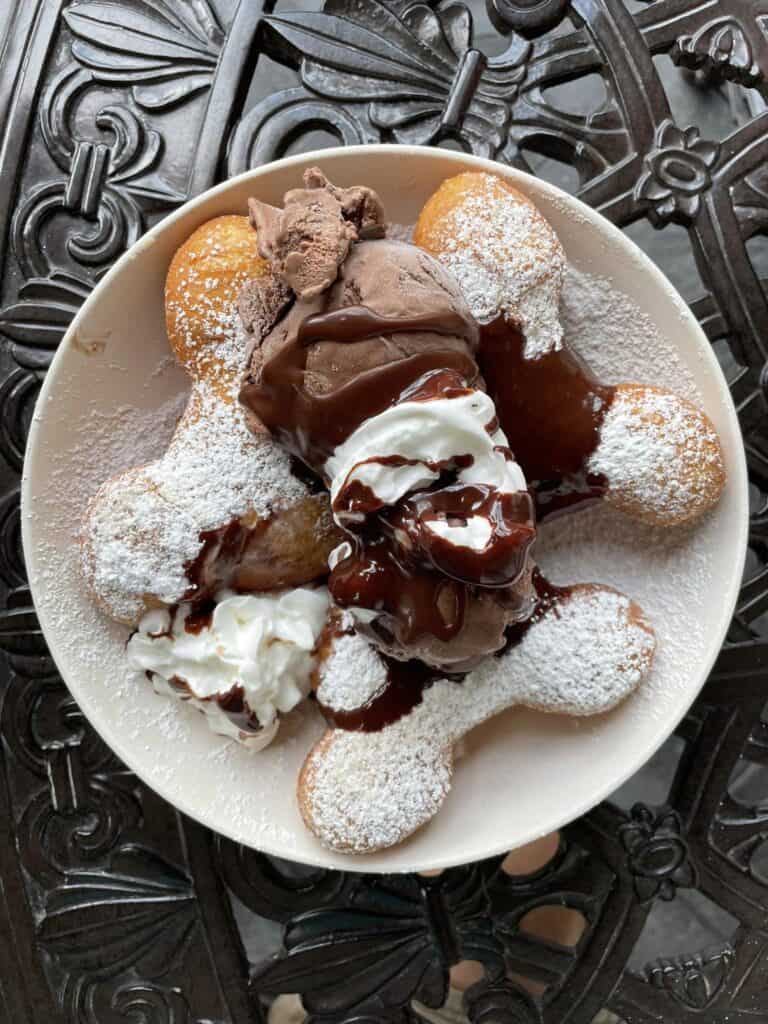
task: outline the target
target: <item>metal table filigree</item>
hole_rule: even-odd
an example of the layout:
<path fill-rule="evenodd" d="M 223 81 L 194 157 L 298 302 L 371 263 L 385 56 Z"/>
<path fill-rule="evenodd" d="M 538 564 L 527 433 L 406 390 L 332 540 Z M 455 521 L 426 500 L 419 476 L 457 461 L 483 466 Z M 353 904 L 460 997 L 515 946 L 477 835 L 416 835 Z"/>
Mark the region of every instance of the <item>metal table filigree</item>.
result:
<path fill-rule="evenodd" d="M 4 0 L 0 3 L 1 253 L 0 304 L 0 743 L 0 1021 L 181 1024 L 262 1020 L 276 995 L 294 992 L 317 1023 L 399 1021 L 462 1012 L 475 1024 L 588 1024 L 592 1021 L 738 1023 L 768 1020 L 768 721 L 768 644 L 760 631 L 768 606 L 768 424 L 766 413 L 768 326 L 768 0 L 490 0 L 480 3 L 330 0 L 324 4 L 248 0 Z M 130 243 L 174 206 L 220 179 L 298 147 L 332 143 L 396 142 L 456 146 L 552 177 L 652 247 L 651 225 L 677 260 L 668 270 L 693 281 L 687 298 L 726 368 L 742 425 L 754 490 L 749 566 L 728 642 L 702 695 L 646 777 L 565 829 L 532 872 L 497 859 L 426 878 L 310 872 L 235 846 L 177 814 L 131 775 L 91 731 L 55 672 L 31 606 L 19 538 L 19 483 L 27 428 L 46 367 L 68 324 L 95 282 Z M 700 106 L 723 114 L 698 127 L 682 118 L 669 84 L 683 77 Z M 560 907 L 558 939 L 543 924 L 550 907 Z M 449 997 L 450 980 L 465 991 Z"/>

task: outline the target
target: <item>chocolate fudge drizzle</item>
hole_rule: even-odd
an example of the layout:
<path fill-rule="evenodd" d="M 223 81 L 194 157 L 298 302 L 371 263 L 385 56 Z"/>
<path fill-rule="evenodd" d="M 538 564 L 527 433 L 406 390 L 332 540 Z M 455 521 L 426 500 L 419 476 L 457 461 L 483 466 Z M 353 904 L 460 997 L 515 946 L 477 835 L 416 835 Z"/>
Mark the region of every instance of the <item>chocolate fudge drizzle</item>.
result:
<path fill-rule="evenodd" d="M 387 668 L 387 682 L 361 708 L 350 710 L 339 710 L 328 707 L 318 700 L 318 706 L 331 727 L 352 731 L 376 732 L 394 723 L 409 713 L 422 702 L 424 692 L 442 674 L 416 660 L 403 662 L 382 655 Z"/>
<path fill-rule="evenodd" d="M 480 338 L 475 320 L 450 311 L 402 317 L 385 317 L 363 306 L 349 306 L 310 316 L 301 323 L 294 339 L 262 364 L 258 378 L 246 379 L 239 398 L 287 448 L 319 473 L 336 447 L 344 442 L 363 422 L 402 400 L 423 401 L 467 393 L 478 382 L 479 369 L 472 355 Z M 329 591 L 339 607 L 360 606 L 382 612 L 380 629 L 388 622 L 399 642 L 407 644 L 427 634 L 447 642 L 462 629 L 470 585 L 510 586 L 521 574 L 535 533 L 533 510 L 528 495 L 501 495 L 493 488 L 457 486 L 423 491 L 391 513 L 384 511 L 365 532 L 354 535 L 350 553 L 330 574 Z M 304 384 L 309 346 L 325 341 L 347 345 L 380 336 L 420 332 L 465 339 L 467 353 L 441 346 L 370 368 L 329 393 L 310 394 Z M 452 545 L 429 530 L 428 523 L 442 517 L 459 526 L 471 515 L 488 515 L 493 537 L 482 551 Z M 369 488 L 354 483 L 338 494 L 333 511 L 346 513 L 345 526 L 354 533 L 351 520 L 379 511 L 381 504 Z M 395 539 L 398 533 L 409 536 L 409 554 Z M 407 461 L 393 455 L 384 461 L 394 466 Z M 458 452 L 452 467 L 470 464 Z M 508 527 L 503 517 L 511 515 L 519 520 Z M 439 473 L 444 467 L 436 463 L 431 467 Z"/>
<path fill-rule="evenodd" d="M 519 578 L 525 567 L 529 550 L 535 538 L 535 517 L 532 500 L 528 492 L 500 493 L 495 487 L 479 484 L 456 484 L 431 492 L 418 493 L 407 497 L 385 521 L 385 530 L 403 530 L 435 569 L 453 579 L 487 587 L 509 586 Z M 486 518 L 491 527 L 491 537 L 483 549 L 479 550 L 451 542 L 431 530 L 428 525 L 442 518 L 459 526 L 475 515 Z"/>
<path fill-rule="evenodd" d="M 482 327 L 478 361 L 490 394 L 494 401 L 502 428 L 535 496 L 540 518 L 603 494 L 606 483 L 602 477 L 586 473 L 586 465 L 598 442 L 600 427 L 616 390 L 598 381 L 579 357 L 565 346 L 530 359 L 524 356 L 525 340 L 523 334 L 515 324 L 501 316 Z"/>
<path fill-rule="evenodd" d="M 335 602 L 341 608 L 356 606 L 372 609 L 382 613 L 381 620 L 373 624 L 374 629 L 388 630 L 388 621 L 392 632 L 402 644 L 409 644 L 429 634 L 444 642 L 450 641 L 462 628 L 468 593 L 466 585 L 434 571 L 406 562 L 399 551 L 384 536 L 367 543 L 353 541 L 349 556 L 341 560 L 332 570 L 328 585 Z"/>
<path fill-rule="evenodd" d="M 212 702 L 216 703 L 227 716 L 230 721 L 243 732 L 253 735 L 259 732 L 262 728 L 256 715 L 247 709 L 244 698 L 244 690 L 242 686 L 235 684 L 229 691 L 204 698 L 196 697 L 186 681 L 180 677 L 174 675 L 168 682 L 177 693 L 182 700 L 195 699 L 203 703 Z M 152 671 L 146 671 L 146 676 L 152 681 L 153 675 Z M 191 632 L 196 632 L 196 630 L 190 630 L 186 622 L 184 628 Z"/>
<path fill-rule="evenodd" d="M 248 377 L 240 392 L 240 401 L 262 421 L 287 449 L 297 455 L 315 470 L 319 470 L 335 448 L 347 439 L 361 423 L 392 405 L 411 384 L 431 370 L 450 368 L 457 370 L 468 384 L 478 377 L 477 363 L 470 355 L 447 348 L 430 350 L 374 367 L 357 375 L 343 386 L 325 394 L 309 394 L 304 384 L 308 347 L 322 341 L 353 343 L 379 336 L 409 332 L 421 332 L 464 338 L 472 350 L 478 342 L 478 329 L 473 321 L 449 311 L 406 317 L 384 317 L 362 306 L 351 306 L 307 317 L 302 323 L 292 344 L 285 346 L 262 366 L 259 381 Z"/>
<path fill-rule="evenodd" d="M 185 565 L 185 574 L 191 585 L 184 596 L 184 602 L 205 603 L 220 589 L 229 589 L 244 592 L 263 589 L 265 585 L 263 566 L 258 562 L 254 567 L 249 558 L 249 550 L 268 526 L 269 519 L 260 520 L 253 526 L 247 526 L 239 519 L 235 518 L 222 527 L 201 532 L 199 536 L 202 546 L 196 557 Z M 275 578 L 275 585 L 279 585 L 279 579 Z"/>
<path fill-rule="evenodd" d="M 390 538 L 407 535 L 415 558 L 427 567 L 470 584 L 494 587 L 509 586 L 518 579 L 525 565 L 528 551 L 535 537 L 535 516 L 532 500 L 527 492 L 505 493 L 490 485 L 451 483 L 458 471 L 472 466 L 473 456 L 457 454 L 447 461 L 424 461 L 428 469 L 441 475 L 432 488 L 409 496 L 381 517 L 381 530 Z M 400 401 L 428 401 L 434 398 L 456 398 L 473 392 L 455 370 L 436 370 L 422 376 L 400 395 Z M 333 510 L 339 521 L 359 519 L 382 508 L 383 503 L 372 490 L 355 478 L 341 486 L 333 502 Z M 458 544 L 440 536 L 428 527 L 441 519 L 457 526 L 465 525 L 469 517 L 484 517 L 491 528 L 490 537 L 481 550 Z M 407 458 L 393 455 L 367 460 L 378 464 L 395 467 L 414 463 Z M 506 459 L 514 460 L 510 449 L 499 445 L 496 450 Z M 495 418 L 486 427 L 491 435 L 499 428 Z"/>
<path fill-rule="evenodd" d="M 387 669 L 387 681 L 362 707 L 349 711 L 341 711 L 326 706 L 318 698 L 318 704 L 329 724 L 336 728 L 352 731 L 374 732 L 394 723 L 409 713 L 422 702 L 425 690 L 437 679 L 445 678 L 460 686 L 466 674 L 453 675 L 433 669 L 418 661 L 402 662 L 383 656 Z M 570 586 L 558 586 L 549 582 L 536 568 L 531 576 L 536 595 L 536 604 L 531 617 L 507 628 L 506 645 L 496 656 L 500 656 L 521 642 L 532 624 L 555 604 L 568 599 L 574 588 Z"/>

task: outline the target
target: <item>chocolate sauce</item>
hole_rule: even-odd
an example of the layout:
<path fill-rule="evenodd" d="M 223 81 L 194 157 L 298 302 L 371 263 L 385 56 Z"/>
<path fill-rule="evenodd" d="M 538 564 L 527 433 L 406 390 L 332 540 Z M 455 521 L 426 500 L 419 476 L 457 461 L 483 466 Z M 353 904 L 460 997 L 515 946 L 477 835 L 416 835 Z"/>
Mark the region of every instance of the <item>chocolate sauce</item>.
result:
<path fill-rule="evenodd" d="M 336 728 L 352 731 L 376 732 L 382 729 L 408 714 L 422 702 L 425 690 L 438 678 L 448 679 L 459 685 L 465 675 L 452 675 L 432 668 L 417 660 L 403 662 L 384 656 L 387 669 L 387 681 L 362 707 L 347 711 L 340 711 L 328 707 L 318 700 L 318 704 L 329 724 Z M 533 614 L 524 621 L 509 627 L 506 632 L 507 644 L 496 656 L 500 657 L 512 647 L 520 643 L 532 624 L 556 603 L 568 599 L 573 591 L 573 586 L 556 586 L 546 579 L 537 568 L 533 570 L 532 582 L 537 598 Z"/>
<path fill-rule="evenodd" d="M 429 634 L 446 643 L 455 636 L 463 627 L 467 593 L 466 585 L 434 571 L 406 563 L 401 554 L 386 538 L 381 537 L 370 543 L 354 540 L 352 553 L 334 567 L 327 583 L 334 602 L 341 608 L 356 606 L 379 612 L 381 616 L 372 623 L 372 630 L 381 632 L 389 640 L 393 635 L 400 644 L 408 645 Z"/>
<path fill-rule="evenodd" d="M 601 424 L 613 398 L 615 388 L 600 383 L 577 355 L 566 347 L 532 358 L 524 358 L 525 337 L 515 324 L 501 317 L 482 327 L 478 361 L 510 446 L 537 497 L 537 509 L 542 516 L 585 500 L 593 499 L 603 493 L 606 482 L 597 476 L 585 477 L 585 466 L 597 443 Z"/>
<path fill-rule="evenodd" d="M 202 546 L 197 556 L 185 565 L 185 574 L 191 583 L 182 600 L 195 603 L 209 599 L 220 590 L 228 588 L 242 594 L 295 584 L 295 575 L 292 565 L 283 567 L 265 561 L 263 549 L 259 542 L 272 520 L 266 517 L 250 527 L 236 517 L 225 525 L 216 529 L 201 532 L 199 536 Z"/>
<path fill-rule="evenodd" d="M 501 493 L 494 487 L 478 484 L 457 484 L 432 491 L 418 493 L 403 500 L 392 515 L 387 517 L 385 529 L 404 532 L 410 539 L 416 551 L 438 572 L 467 583 L 489 587 L 511 586 L 517 581 L 525 568 L 529 550 L 535 538 L 533 501 L 527 492 Z M 471 517 L 482 517 L 491 527 L 490 537 L 484 546 L 478 549 L 444 538 L 430 528 L 431 524 L 442 521 L 454 526 L 464 526 Z"/>
<path fill-rule="evenodd" d="M 531 625 L 555 604 L 566 599 L 572 594 L 574 587 L 569 585 L 561 586 L 553 584 L 545 578 L 539 569 L 535 568 L 532 573 L 531 581 L 536 595 L 536 603 L 532 614 L 525 620 L 508 627 L 506 631 L 506 644 L 502 651 L 498 652 L 499 656 L 514 646 L 521 642 Z"/>
<path fill-rule="evenodd" d="M 185 631 L 196 635 L 200 633 L 211 625 L 216 603 L 211 596 L 201 599 L 194 604 L 192 610 L 186 617 L 184 623 L 184 627 Z"/>
<path fill-rule="evenodd" d="M 376 732 L 394 723 L 409 713 L 422 702 L 424 691 L 442 674 L 417 660 L 401 661 L 384 656 L 383 659 L 387 666 L 387 683 L 361 708 L 348 711 L 335 710 L 318 701 L 318 705 L 327 721 L 333 727 L 350 731 Z"/>
<path fill-rule="evenodd" d="M 167 681 L 182 700 L 195 699 L 203 703 L 212 700 L 222 709 L 233 724 L 244 732 L 252 734 L 262 730 L 257 717 L 247 709 L 244 699 L 244 690 L 242 686 L 236 684 L 227 692 L 207 698 L 196 697 L 186 681 L 178 676 L 173 676 Z M 146 674 L 151 682 L 153 674 L 150 670 Z"/>
<path fill-rule="evenodd" d="M 219 706 L 233 724 L 244 732 L 252 733 L 261 729 L 258 719 L 247 707 L 244 699 L 245 693 L 243 687 L 236 684 L 228 692 L 218 695 L 214 698 Z"/>
<path fill-rule="evenodd" d="M 393 468 L 420 464 L 439 477 L 431 487 L 399 502 L 394 509 L 382 514 L 380 527 L 395 545 L 402 547 L 407 537 L 410 560 L 469 584 L 494 587 L 511 586 L 519 577 L 525 566 L 528 551 L 535 537 L 534 512 L 531 497 L 525 492 L 503 493 L 488 485 L 466 485 L 455 482 L 459 472 L 473 465 L 472 455 L 457 454 L 446 460 L 416 460 L 397 455 L 374 457 L 366 461 Z M 386 505 L 371 489 L 354 477 L 339 489 L 333 503 L 334 516 L 351 531 Z M 423 375 L 401 394 L 400 400 L 425 402 L 435 399 L 450 399 L 472 393 L 457 371 L 442 369 Z M 465 525 L 471 517 L 483 517 L 492 530 L 486 544 L 479 550 L 439 536 L 430 526 L 441 520 L 455 526 Z M 511 461 L 514 457 L 508 448 L 499 446 L 496 450 Z M 486 427 L 492 435 L 499 427 L 495 417 Z"/>
<path fill-rule="evenodd" d="M 385 507 L 385 502 L 369 487 L 356 478 L 351 478 L 340 487 L 332 504 L 332 510 L 338 522 L 352 529 L 355 523 L 360 523 L 367 517 Z M 440 463 L 423 463 L 422 460 L 409 459 L 402 456 L 392 455 L 383 457 L 375 456 L 358 463 L 356 468 L 369 463 L 395 468 L 410 465 L 421 464 L 436 470 Z"/>
<path fill-rule="evenodd" d="M 304 381 L 308 347 L 318 342 L 354 343 L 382 335 L 421 332 L 466 339 L 470 351 L 478 341 L 477 327 L 473 321 L 449 311 L 406 317 L 384 317 L 362 306 L 353 306 L 307 317 L 301 324 L 294 341 L 286 345 L 262 366 L 258 380 L 248 379 L 240 391 L 240 402 L 257 415 L 283 445 L 318 471 L 329 456 L 361 423 L 395 403 L 405 390 L 427 372 L 437 369 L 455 369 L 468 384 L 478 378 L 477 364 L 468 352 L 436 348 L 388 362 L 357 374 L 345 384 L 325 394 L 309 394 Z"/>
<path fill-rule="evenodd" d="M 538 482 L 535 489 L 535 502 L 539 519 L 552 518 L 566 512 L 577 506 L 583 506 L 594 503 L 603 497 L 606 487 L 606 478 L 600 474 L 589 473 L 582 469 L 582 471 L 560 479 Z"/>
<path fill-rule="evenodd" d="M 326 488 L 322 477 L 309 468 L 303 461 L 296 456 L 290 455 L 290 466 L 291 474 L 304 484 L 307 488 L 310 494 L 317 494 L 326 492 Z"/>

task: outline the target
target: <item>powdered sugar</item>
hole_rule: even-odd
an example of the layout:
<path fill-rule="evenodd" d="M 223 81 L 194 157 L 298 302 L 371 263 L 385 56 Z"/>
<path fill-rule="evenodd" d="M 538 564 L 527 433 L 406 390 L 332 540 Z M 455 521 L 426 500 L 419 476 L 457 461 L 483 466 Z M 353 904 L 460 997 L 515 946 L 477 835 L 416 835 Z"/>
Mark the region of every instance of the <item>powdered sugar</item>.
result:
<path fill-rule="evenodd" d="M 618 388 L 601 427 L 599 443 L 588 464 L 589 471 L 606 478 L 610 495 L 623 505 L 662 511 L 666 521 L 676 522 L 697 516 L 712 504 L 723 477 L 722 460 L 718 438 L 710 423 L 696 408 L 673 394 L 645 387 L 639 397 L 637 388 Z"/>
<path fill-rule="evenodd" d="M 649 317 L 607 277 L 582 272 L 571 266 L 566 273 L 562 295 L 560 313 L 568 345 L 577 350 L 594 372 L 606 383 L 616 384 L 625 381 L 649 382 L 674 389 L 677 394 L 694 401 L 700 400 L 693 376 L 668 340 L 662 337 Z"/>
<path fill-rule="evenodd" d="M 409 734 L 403 746 L 397 746 L 397 736 L 390 729 L 379 733 L 333 732 L 312 754 L 305 770 L 305 789 L 300 795 L 300 805 L 306 823 L 325 846 L 341 851 L 363 853 L 396 845 L 435 815 L 450 790 L 452 760 L 450 747 L 439 747 L 427 733 Z"/>
<path fill-rule="evenodd" d="M 376 734 L 336 731 L 311 754 L 305 781 L 299 795 L 307 822 L 321 841 L 334 848 L 361 850 L 379 849 L 400 841 L 432 816 L 450 789 L 450 746 L 475 726 L 506 708 L 517 704 L 572 715 L 592 715 L 606 711 L 624 699 L 646 675 L 655 647 L 653 633 L 626 597 L 611 590 L 586 586 L 575 588 L 569 596 L 543 613 L 528 629 L 520 642 L 499 659 L 488 659 L 460 683 L 440 679 L 425 691 L 422 702 L 409 714 Z M 334 649 L 321 671 L 333 681 L 348 669 L 350 660 L 368 662 L 371 650 L 364 638 L 353 634 Z M 350 673 L 345 691 L 345 704 L 360 707 L 370 696 L 367 682 Z"/>
<path fill-rule="evenodd" d="M 453 683 L 434 684 L 418 710 L 398 724 L 401 732 L 379 737 L 366 749 L 360 734 L 337 732 L 312 777 L 313 796 L 308 815 L 329 844 L 374 849 L 398 834 L 398 841 L 432 817 L 448 793 L 451 772 L 443 757 L 453 737 L 445 734 L 445 723 L 457 718 L 466 729 L 470 723 L 498 712 L 522 680 L 526 702 L 536 707 L 584 715 L 619 699 L 637 685 L 638 667 L 647 653 L 648 634 L 626 622 L 626 597 L 599 590 L 590 602 L 561 608 L 559 618 L 539 621 L 509 657 L 510 674 L 494 673 L 492 686 L 476 689 L 470 714 L 454 707 L 450 698 L 467 696 Z M 611 585 L 632 596 L 655 629 L 659 647 L 651 669 L 633 699 L 632 715 L 656 717 L 666 703 L 661 693 L 687 686 L 687 675 L 703 643 L 700 609 L 711 580 L 710 546 L 718 525 L 714 513 L 690 528 L 666 529 L 644 526 L 602 505 L 540 525 L 536 556 L 545 574 L 557 584 L 589 579 Z M 561 309 L 569 343 L 588 359 L 594 371 L 609 383 L 629 379 L 669 386 L 695 401 L 699 397 L 692 377 L 671 346 L 627 297 L 616 291 L 609 279 L 569 270 Z M 574 628 L 574 616 L 589 631 L 599 630 L 601 643 L 585 649 L 582 630 Z M 375 791 L 380 801 L 366 830 L 367 791 Z M 403 761 L 399 751 L 417 746 L 417 760 Z M 474 674 L 497 671 L 498 662 L 490 661 Z M 352 702 L 353 677 L 348 677 L 347 706 Z M 418 779 L 424 791 L 413 790 Z"/>
<path fill-rule="evenodd" d="M 196 245 L 186 251 L 183 273 L 177 280 L 175 290 L 167 293 L 165 307 L 169 331 L 176 340 L 177 351 L 188 356 L 197 376 L 206 378 L 211 382 L 216 380 L 228 382 L 239 377 L 244 367 L 245 338 L 234 298 L 240 288 L 248 279 L 247 264 L 239 268 L 231 280 L 222 282 L 209 271 L 213 261 L 220 262 L 226 258 L 228 252 L 214 231 L 204 241 L 199 239 Z M 231 301 L 222 301 L 219 285 L 224 285 Z"/>
<path fill-rule="evenodd" d="M 289 456 L 266 435 L 255 437 L 248 429 L 241 409 L 234 403 L 224 403 L 213 389 L 203 384 L 194 387 L 190 404 L 165 454 L 157 461 L 108 481 L 100 490 L 92 504 L 84 529 L 84 568 L 95 593 L 116 618 L 131 620 L 142 611 L 146 593 L 168 603 L 179 601 L 189 586 L 184 567 L 200 552 L 200 532 L 219 527 L 250 512 L 261 518 L 306 496 L 306 487 L 291 474 Z"/>
<path fill-rule="evenodd" d="M 464 193 L 460 202 L 443 215 L 439 226 L 440 240 L 438 259 L 457 277 L 472 312 L 478 320 L 486 322 L 504 312 L 520 321 L 525 335 L 525 356 L 530 359 L 561 346 L 563 339 L 558 310 L 565 267 L 564 252 L 554 232 L 533 204 L 518 193 L 509 193 L 492 174 L 473 175 L 473 187 Z"/>
<path fill-rule="evenodd" d="M 136 335 L 119 328 L 104 354 L 79 359 L 70 378 L 60 364 L 47 408 L 55 414 L 38 437 L 38 451 L 56 448 L 24 514 L 34 519 L 34 593 L 61 666 L 85 710 L 120 754 L 165 796 L 240 841 L 299 860 L 355 868 L 351 861 L 325 855 L 302 827 L 293 795 L 303 757 L 325 726 L 311 702 L 288 715 L 273 746 L 253 758 L 233 743 L 211 735 L 194 708 L 156 698 L 146 680 L 127 669 L 123 650 L 128 631 L 97 612 L 84 593 L 77 569 L 76 529 L 84 504 L 102 480 L 134 463 L 147 461 L 163 452 L 180 406 L 177 399 L 160 408 L 166 390 L 156 386 L 171 372 L 154 357 L 165 353 L 157 314 L 156 341 L 136 352 Z M 429 859 L 456 858 L 458 852 L 480 857 L 489 828 L 474 828 L 484 816 L 504 840 L 541 824 L 543 808 L 553 805 L 561 778 L 551 767 L 571 763 L 581 800 L 588 780 L 616 776 L 604 763 L 617 760 L 619 738 L 631 736 L 634 751 L 649 747 L 691 692 L 691 681 L 699 672 L 706 631 L 716 619 L 703 595 L 712 592 L 713 563 L 722 572 L 723 523 L 718 509 L 694 529 L 671 532 L 639 527 L 606 508 L 595 508 L 543 527 L 537 553 L 547 574 L 557 581 L 596 579 L 619 587 L 642 604 L 658 635 L 659 649 L 650 677 L 616 715 L 574 720 L 514 711 L 472 733 L 469 758 L 458 773 L 448 807 L 415 842 L 358 865 L 358 869 L 406 870 Z M 672 341 L 664 341 L 608 279 L 569 274 L 564 312 L 569 338 L 578 334 L 578 346 L 606 380 L 652 380 L 696 399 L 692 373 L 677 358 Z M 100 393 L 99 380 L 117 376 L 126 402 L 138 404 L 115 409 Z M 579 294 L 578 311 L 568 301 Z M 49 423 L 61 425 L 55 438 Z M 524 776 L 526 787 L 513 785 Z"/>
<path fill-rule="evenodd" d="M 334 656 L 322 664 L 317 695 L 319 701 L 328 708 L 339 711 L 349 711 L 363 706 L 386 684 L 387 678 L 386 666 L 373 647 L 358 634 L 345 632 L 335 639 L 333 647 Z"/>
<path fill-rule="evenodd" d="M 704 603 L 712 582 L 712 549 L 718 530 L 718 509 L 689 527 L 657 527 L 638 522 L 603 504 L 539 524 L 536 558 L 545 575 L 555 583 L 568 583 L 575 580 L 596 581 L 616 587 L 633 598 L 641 606 L 657 635 L 657 654 L 650 674 L 632 701 L 633 714 L 656 716 L 664 705 L 663 695 L 688 686 L 690 670 L 705 642 L 703 629 Z M 702 401 L 689 368 L 684 366 L 671 343 L 660 336 L 650 320 L 606 278 L 569 269 L 561 306 L 567 339 L 604 381 L 614 383 L 628 379 L 671 388 L 693 402 Z"/>

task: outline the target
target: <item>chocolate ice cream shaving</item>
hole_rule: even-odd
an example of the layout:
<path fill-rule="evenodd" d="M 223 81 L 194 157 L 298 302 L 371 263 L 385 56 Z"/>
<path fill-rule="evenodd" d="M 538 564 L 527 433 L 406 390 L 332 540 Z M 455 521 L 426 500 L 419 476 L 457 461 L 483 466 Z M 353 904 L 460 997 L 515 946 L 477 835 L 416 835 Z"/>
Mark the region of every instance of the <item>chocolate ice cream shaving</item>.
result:
<path fill-rule="evenodd" d="M 383 239 L 385 232 L 385 218 L 383 206 L 376 192 L 365 186 L 354 186 L 344 189 L 332 184 L 318 167 L 313 167 L 304 172 L 303 180 L 306 188 L 311 190 L 326 189 L 341 203 L 343 217 L 355 224 L 359 240 Z"/>
<path fill-rule="evenodd" d="M 379 238 L 384 236 L 384 217 L 382 205 L 374 191 L 361 186 L 345 189 L 332 185 L 317 167 L 304 173 L 305 188 L 291 190 L 286 193 L 282 210 L 255 199 L 249 199 L 250 220 L 257 232 L 257 242 L 260 254 L 271 262 L 273 273 L 302 300 L 310 299 L 326 290 L 335 280 L 353 242 L 361 238 Z"/>

